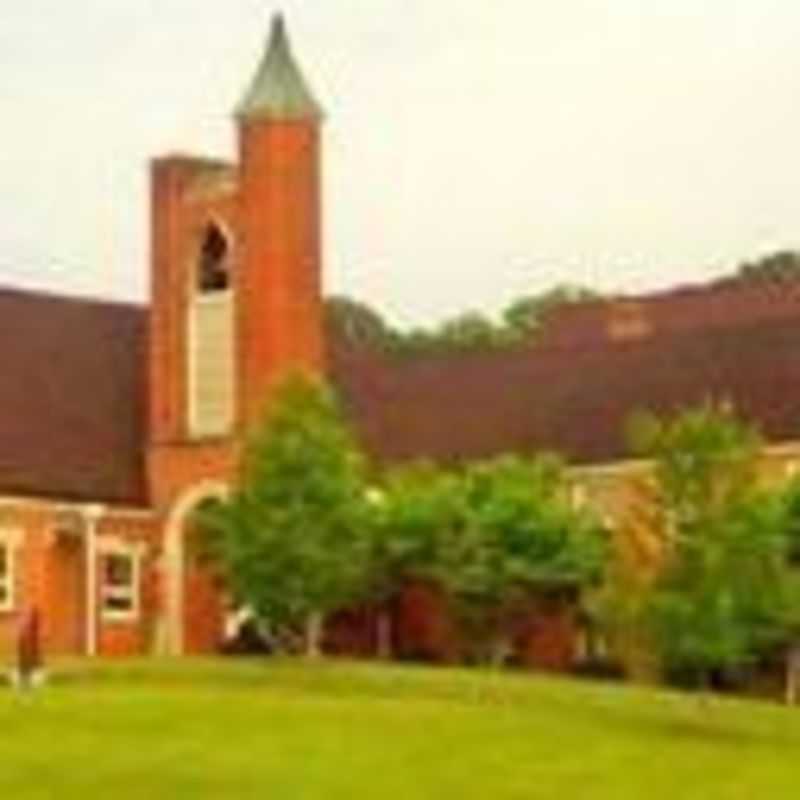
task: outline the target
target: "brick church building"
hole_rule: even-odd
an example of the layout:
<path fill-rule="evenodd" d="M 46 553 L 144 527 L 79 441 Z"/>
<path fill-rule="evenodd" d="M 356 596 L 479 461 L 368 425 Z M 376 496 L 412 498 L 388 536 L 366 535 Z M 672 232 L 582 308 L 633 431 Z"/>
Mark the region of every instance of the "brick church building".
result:
<path fill-rule="evenodd" d="M 325 326 L 321 288 L 320 158 L 322 113 L 294 60 L 281 19 L 276 18 L 263 60 L 235 115 L 239 145 L 238 163 L 178 155 L 154 159 L 151 170 L 152 212 L 151 298 L 147 307 L 0 289 L 0 359 L 5 377 L 0 392 L 0 651 L 11 646 L 19 615 L 34 607 L 40 613 L 46 650 L 54 654 L 210 653 L 219 646 L 223 632 L 224 592 L 209 569 L 192 552 L 190 519 L 200 503 L 225 496 L 235 469 L 243 433 L 259 412 L 276 376 L 296 365 L 324 374 L 334 383 L 367 450 L 380 463 L 427 457 L 449 461 L 515 451 L 557 450 L 571 461 L 576 501 L 594 504 L 615 526 L 624 525 L 628 479 L 642 466 L 625 458 L 624 423 L 633 410 L 673 411 L 711 397 L 725 399 L 760 426 L 768 443 L 764 465 L 779 479 L 800 464 L 800 358 L 800 284 L 722 285 L 621 300 L 584 303 L 557 313 L 538 342 L 501 351 L 400 360 L 345 342 Z M 434 634 L 409 612 L 405 635 L 423 640 Z"/>

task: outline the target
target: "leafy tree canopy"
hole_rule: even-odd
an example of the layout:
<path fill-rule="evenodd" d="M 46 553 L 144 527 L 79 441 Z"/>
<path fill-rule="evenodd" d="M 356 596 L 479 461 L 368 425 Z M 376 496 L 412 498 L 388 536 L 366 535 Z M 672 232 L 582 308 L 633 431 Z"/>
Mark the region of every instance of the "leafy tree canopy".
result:
<path fill-rule="evenodd" d="M 678 531 L 695 521 L 701 521 L 716 513 L 722 513 L 754 487 L 756 475 L 757 458 L 761 445 L 760 437 L 754 429 L 740 423 L 731 410 L 724 406 L 706 405 L 697 409 L 691 409 L 673 418 L 660 419 L 652 414 L 643 413 L 634 415 L 629 425 L 628 437 L 634 454 L 653 459 L 662 508 L 678 524 Z"/>
<path fill-rule="evenodd" d="M 592 300 L 599 299 L 600 295 L 594 291 L 581 286 L 566 284 L 555 287 L 542 293 L 525 296 L 512 301 L 501 314 L 507 328 L 522 335 L 530 335 L 536 333 L 546 322 L 548 315 L 558 308 L 567 305 L 585 302 Z"/>
<path fill-rule="evenodd" d="M 379 348 L 385 346 L 390 339 L 392 332 L 389 325 L 379 312 L 365 303 L 345 296 L 333 296 L 326 299 L 326 314 L 330 325 L 348 342 L 355 344 L 361 344 Z"/>
<path fill-rule="evenodd" d="M 501 660 L 509 632 L 508 621 L 513 614 L 537 597 L 568 593 L 574 595 L 600 578 L 605 564 L 606 538 L 599 524 L 586 513 L 574 510 L 570 505 L 562 467 L 557 459 L 545 456 L 530 460 L 509 456 L 467 466 L 462 477 L 461 523 L 459 536 L 454 539 L 443 562 L 444 580 L 459 614 L 469 627 L 473 640 L 491 642 L 489 649 L 494 659 Z"/>
<path fill-rule="evenodd" d="M 800 279 L 800 252 L 789 250 L 782 250 L 763 257 L 754 261 L 741 264 L 736 273 L 736 278 L 741 281 L 752 282 L 762 281 L 769 282 Z"/>
<path fill-rule="evenodd" d="M 667 672 L 707 683 L 711 673 L 745 667 L 753 662 L 770 642 L 778 642 L 791 603 L 786 538 L 786 502 L 780 494 L 760 488 L 756 479 L 759 436 L 727 410 L 709 406 L 664 420 L 641 416 L 632 427 L 637 452 L 653 459 L 665 559 L 643 607 L 644 617 Z"/>
<path fill-rule="evenodd" d="M 430 462 L 420 462 L 395 468 L 388 472 L 373 504 L 375 541 L 373 555 L 376 577 L 384 587 L 383 592 L 391 594 L 408 578 L 441 579 L 441 566 L 451 543 L 462 527 L 463 513 L 461 480 L 456 473 L 443 469 Z"/>
<path fill-rule="evenodd" d="M 249 441 L 238 483 L 229 501 L 207 511 L 201 521 L 211 533 L 211 545 L 223 568 L 229 586 L 239 601 L 248 605 L 262 618 L 274 624 L 293 625 L 340 608 L 359 590 L 364 574 L 367 545 L 365 538 L 365 463 L 329 389 L 320 380 L 296 372 L 280 383 L 262 422 Z"/>
<path fill-rule="evenodd" d="M 325 302 L 330 323 L 348 343 L 364 345 L 401 356 L 478 351 L 512 346 L 533 339 L 546 321 L 548 315 L 558 307 L 597 298 L 597 294 L 583 287 L 568 285 L 562 285 L 538 294 L 527 295 L 511 302 L 496 321 L 478 311 L 467 311 L 445 320 L 437 326 L 419 327 L 403 330 L 392 325 L 376 310 L 365 303 L 342 296 L 331 297 Z"/>

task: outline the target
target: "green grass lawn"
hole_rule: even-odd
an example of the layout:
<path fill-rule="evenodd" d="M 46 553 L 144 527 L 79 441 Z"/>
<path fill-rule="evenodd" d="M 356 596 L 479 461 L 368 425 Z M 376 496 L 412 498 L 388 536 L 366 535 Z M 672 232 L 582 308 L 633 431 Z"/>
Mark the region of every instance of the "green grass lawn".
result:
<path fill-rule="evenodd" d="M 336 800 L 363 798 L 453 800 L 614 799 L 780 800 L 800 796 L 800 712 L 755 703 L 715 700 L 703 707 L 694 697 L 528 676 L 363 665 L 198 661 L 64 667 L 46 689 L 27 697 L 0 688 L 0 798 L 166 799 L 189 798 Z"/>

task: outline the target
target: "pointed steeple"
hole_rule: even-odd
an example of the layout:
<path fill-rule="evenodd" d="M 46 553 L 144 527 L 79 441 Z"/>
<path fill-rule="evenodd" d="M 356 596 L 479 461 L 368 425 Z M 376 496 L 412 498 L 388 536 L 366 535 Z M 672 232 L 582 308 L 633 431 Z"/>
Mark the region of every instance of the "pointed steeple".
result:
<path fill-rule="evenodd" d="M 283 16 L 279 13 L 274 15 L 268 45 L 252 83 L 236 110 L 236 116 L 243 120 L 269 119 L 283 121 L 322 118 L 323 111 L 310 90 L 294 58 L 289 41 Z"/>

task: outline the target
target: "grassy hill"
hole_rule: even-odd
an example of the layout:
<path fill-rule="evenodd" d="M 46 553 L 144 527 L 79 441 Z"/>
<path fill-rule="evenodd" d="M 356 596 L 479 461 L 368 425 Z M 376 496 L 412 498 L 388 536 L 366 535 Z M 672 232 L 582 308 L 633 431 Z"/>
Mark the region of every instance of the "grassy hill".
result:
<path fill-rule="evenodd" d="M 12 798 L 128 798 L 274 798 L 296 800 L 379 798 L 386 800 L 525 800 L 550 799 L 745 800 L 795 797 L 799 792 L 800 711 L 747 702 L 714 700 L 706 704 L 684 695 L 527 676 L 354 664 L 303 665 L 274 662 L 181 661 L 68 667 L 56 673 L 52 685 L 30 697 L 0 689 L 0 796 Z"/>

